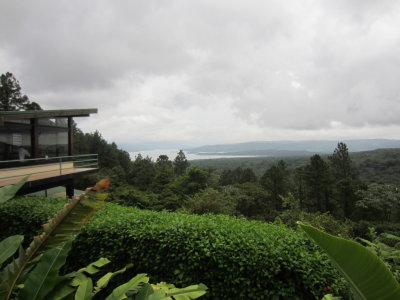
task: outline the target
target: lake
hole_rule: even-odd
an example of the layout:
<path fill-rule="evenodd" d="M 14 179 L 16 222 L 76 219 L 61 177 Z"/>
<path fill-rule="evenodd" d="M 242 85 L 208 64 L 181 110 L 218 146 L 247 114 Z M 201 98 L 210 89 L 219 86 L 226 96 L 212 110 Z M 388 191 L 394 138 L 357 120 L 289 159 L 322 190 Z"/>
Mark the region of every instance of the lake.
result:
<path fill-rule="evenodd" d="M 129 152 L 130 156 L 133 161 L 137 155 L 140 154 L 144 157 L 149 156 L 154 162 L 161 155 L 166 155 L 168 156 L 170 160 L 174 160 L 179 150 L 173 149 L 155 149 L 151 150 L 146 150 L 133 152 Z M 184 151 L 185 157 L 186 155 L 187 160 L 212 159 L 223 158 L 246 157 L 253 157 L 251 156 L 241 156 L 227 155 L 222 153 L 217 155 L 213 155 L 204 153 L 204 154 L 193 153 L 189 153 L 186 151 Z"/>

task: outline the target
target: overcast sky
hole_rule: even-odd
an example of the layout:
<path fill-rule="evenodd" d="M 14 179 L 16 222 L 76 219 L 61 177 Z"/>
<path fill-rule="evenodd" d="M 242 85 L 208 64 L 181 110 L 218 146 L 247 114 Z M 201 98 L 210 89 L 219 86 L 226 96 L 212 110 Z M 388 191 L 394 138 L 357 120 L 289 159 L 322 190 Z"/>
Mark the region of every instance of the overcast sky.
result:
<path fill-rule="evenodd" d="M 46 1 L 0 0 L 0 73 L 12 72 L 21 83 L 23 93 L 46 109 L 77 108 L 99 108 L 99 114 L 77 120 L 80 127 L 88 132 L 98 129 L 107 140 L 119 143 L 154 141 L 173 141 L 198 144 L 230 143 L 257 140 L 381 138 L 399 138 L 400 126 L 400 1 L 373 0 L 289 1 L 221 0 L 117 1 Z"/>

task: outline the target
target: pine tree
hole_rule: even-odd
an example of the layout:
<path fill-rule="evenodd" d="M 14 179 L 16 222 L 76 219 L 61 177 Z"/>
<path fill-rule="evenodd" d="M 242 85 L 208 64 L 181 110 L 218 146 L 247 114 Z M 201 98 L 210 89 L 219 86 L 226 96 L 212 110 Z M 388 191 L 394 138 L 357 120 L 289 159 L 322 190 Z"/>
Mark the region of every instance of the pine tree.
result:
<path fill-rule="evenodd" d="M 307 198 L 306 203 L 307 209 L 311 211 L 315 211 L 324 212 L 329 211 L 332 198 L 332 177 L 329 166 L 321 157 L 321 156 L 317 154 L 310 157 L 310 164 L 305 167 L 304 172 L 304 177 L 306 185 L 306 192 Z"/>
<path fill-rule="evenodd" d="M 152 190 L 159 193 L 165 188 L 165 186 L 169 184 L 173 179 L 174 174 L 174 170 L 172 164 L 167 155 L 160 155 L 157 159 L 155 165 L 155 174 L 154 179 L 152 185 Z"/>
<path fill-rule="evenodd" d="M 175 174 L 179 176 L 183 174 L 189 166 L 189 162 L 188 162 L 184 153 L 182 150 L 180 150 L 175 158 L 173 163 L 174 167 L 174 170 Z"/>
<path fill-rule="evenodd" d="M 355 207 L 355 204 L 357 200 L 356 192 L 360 185 L 358 174 L 350 158 L 350 157 L 346 143 L 340 142 L 335 149 L 333 155 L 329 156 L 330 164 L 335 181 L 336 194 L 335 198 L 339 206 L 336 210 L 336 215 L 338 215 L 346 218 L 351 216 Z M 341 211 L 339 214 L 339 209 Z"/>
<path fill-rule="evenodd" d="M 8 72 L 7 73 L 0 75 L 0 111 L 7 111 L 30 110 L 41 110 L 40 105 L 35 102 L 30 102 L 28 96 L 21 94 L 21 88 L 19 83 L 12 73 Z"/>
<path fill-rule="evenodd" d="M 275 210 L 281 210 L 282 206 L 281 196 L 286 196 L 289 190 L 289 173 L 286 168 L 286 165 L 284 161 L 280 160 L 277 165 L 275 165 L 268 169 L 261 178 L 260 181 L 261 185 L 270 193 L 270 201 L 273 205 Z"/>

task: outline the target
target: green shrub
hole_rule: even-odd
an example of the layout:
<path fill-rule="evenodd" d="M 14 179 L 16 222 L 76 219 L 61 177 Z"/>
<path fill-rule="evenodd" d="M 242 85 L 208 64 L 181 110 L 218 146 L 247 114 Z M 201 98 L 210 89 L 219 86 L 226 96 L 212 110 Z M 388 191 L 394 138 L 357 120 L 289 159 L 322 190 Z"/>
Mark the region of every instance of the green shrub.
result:
<path fill-rule="evenodd" d="M 358 237 L 369 240 L 371 240 L 374 238 L 371 236 L 371 232 L 369 228 L 373 226 L 373 225 L 368 222 L 364 220 L 362 220 L 355 223 L 354 223 L 353 227 L 353 231 L 354 237 Z"/>
<path fill-rule="evenodd" d="M 115 269 L 131 262 L 135 266 L 128 272 L 124 273 L 116 284 L 120 284 L 136 273 L 147 272 L 156 281 L 174 282 L 178 286 L 184 286 L 196 282 L 202 282 L 209 287 L 208 299 L 269 299 L 276 295 L 283 299 L 314 299 L 323 297 L 325 287 L 329 286 L 334 294 L 348 298 L 348 289 L 343 280 L 330 264 L 326 255 L 312 242 L 304 237 L 302 233 L 295 232 L 282 225 L 269 224 L 221 215 L 192 215 L 177 213 L 146 211 L 135 208 L 125 207 L 109 203 L 86 224 L 75 241 L 67 262 L 68 270 L 72 271 L 101 257 L 109 257 L 113 262 L 110 268 Z M 17 205 L 22 199 L 11 202 Z M 34 205 L 41 207 L 38 200 Z M 29 207 L 25 201 L 25 208 Z M 27 228 L 19 226 L 22 230 Z"/>
<path fill-rule="evenodd" d="M 71 270 L 89 261 L 106 255 L 119 266 L 129 262 L 134 262 L 133 273 L 146 271 L 157 281 L 172 281 L 181 286 L 194 282 L 204 282 L 210 289 L 209 297 L 213 299 L 269 299 L 275 294 L 287 299 L 298 295 L 304 299 L 322 297 L 324 286 L 330 286 L 338 294 L 346 294 L 343 282 L 327 261 L 327 257 L 318 250 L 316 246 L 301 235 L 281 226 L 218 215 L 207 215 L 203 216 L 174 213 L 144 211 L 133 208 L 125 208 L 110 204 L 89 222 L 77 240 L 69 261 Z"/>
<path fill-rule="evenodd" d="M 127 206 L 133 206 L 144 209 L 152 209 L 155 207 L 159 206 L 159 201 L 156 194 L 144 192 L 130 185 L 124 185 L 115 189 L 111 194 L 109 198 L 109 201 L 122 205 Z"/>
<path fill-rule="evenodd" d="M 376 223 L 371 223 L 371 226 L 375 228 L 377 234 L 384 233 L 382 232 L 393 234 L 399 236 L 400 236 L 400 224 L 399 222 L 395 223 L 385 222 L 379 222 L 381 223 L 374 222 Z"/>
<path fill-rule="evenodd" d="M 193 196 L 188 199 L 184 207 L 190 212 L 198 214 L 214 213 L 215 214 L 233 214 L 235 210 L 235 203 L 233 198 L 220 192 L 212 188 L 208 188 L 197 193 Z"/>
<path fill-rule="evenodd" d="M 41 228 L 41 224 L 46 223 L 49 218 L 58 210 L 62 208 L 67 201 L 65 198 L 49 198 L 38 196 L 26 196 L 13 199 L 1 204 L 0 205 L 0 240 L 12 235 L 24 233 L 26 242 L 30 241 L 33 236 L 36 235 Z"/>
<path fill-rule="evenodd" d="M 354 236 L 353 233 L 353 225 L 351 221 L 347 219 L 345 221 L 336 219 L 330 214 L 328 212 L 324 213 L 317 212 L 315 213 L 304 212 L 299 210 L 286 210 L 281 212 L 277 218 L 276 217 L 276 222 L 281 222 L 293 229 L 297 229 L 297 225 L 296 222 L 300 221 L 313 226 L 330 234 L 333 235 L 350 239 Z"/>

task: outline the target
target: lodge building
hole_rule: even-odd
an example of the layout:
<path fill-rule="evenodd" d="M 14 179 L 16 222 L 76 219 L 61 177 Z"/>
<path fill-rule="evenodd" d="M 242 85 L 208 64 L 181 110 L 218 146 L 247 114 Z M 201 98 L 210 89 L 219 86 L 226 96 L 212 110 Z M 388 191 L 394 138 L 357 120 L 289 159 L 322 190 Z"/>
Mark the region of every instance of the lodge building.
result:
<path fill-rule="evenodd" d="M 73 128 L 74 124 L 73 117 L 87 117 L 91 114 L 97 113 L 97 109 L 92 108 L 88 109 L 48 110 L 26 111 L 0 111 L 0 187 L 16 183 L 27 176 L 28 180 L 20 190 L 20 195 L 48 189 L 53 187 L 64 186 L 68 197 L 72 197 L 74 193 L 74 179 L 79 176 L 90 174 L 98 171 L 98 159 L 97 154 L 88 154 L 74 155 L 73 142 Z"/>

